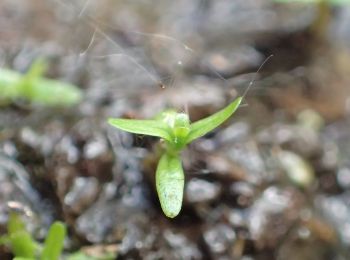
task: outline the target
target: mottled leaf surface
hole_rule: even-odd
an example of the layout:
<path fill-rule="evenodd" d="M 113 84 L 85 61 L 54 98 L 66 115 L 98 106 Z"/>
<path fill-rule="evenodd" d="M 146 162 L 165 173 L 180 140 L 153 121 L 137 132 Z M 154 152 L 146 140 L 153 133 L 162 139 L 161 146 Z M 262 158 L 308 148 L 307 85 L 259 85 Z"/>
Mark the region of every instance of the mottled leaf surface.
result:
<path fill-rule="evenodd" d="M 183 199 L 184 183 L 184 174 L 181 162 L 179 155 L 172 155 L 165 153 L 161 158 L 158 164 L 156 175 L 156 186 L 158 195 L 162 209 L 164 213 L 168 217 L 173 218 L 178 215 L 181 209 Z"/>

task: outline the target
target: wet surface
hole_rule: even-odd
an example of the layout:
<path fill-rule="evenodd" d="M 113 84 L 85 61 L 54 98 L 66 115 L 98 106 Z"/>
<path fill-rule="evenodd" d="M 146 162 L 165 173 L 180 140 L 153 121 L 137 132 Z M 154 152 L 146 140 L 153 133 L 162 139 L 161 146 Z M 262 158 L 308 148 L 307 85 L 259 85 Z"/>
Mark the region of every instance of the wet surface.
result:
<path fill-rule="evenodd" d="M 266 1 L 144 1 L 137 3 L 106 1 L 37 1 L 5 0 L 0 3 L 0 65 L 24 72 L 36 57 L 45 56 L 50 63 L 47 76 L 77 84 L 85 92 L 82 102 L 71 108 L 47 108 L 18 100 L 1 106 L 0 119 L 0 232 L 5 233 L 9 209 L 21 210 L 29 229 L 38 239 L 42 239 L 50 223 L 57 219 L 64 221 L 70 229 L 66 250 L 70 252 L 82 247 L 97 251 L 110 246 L 121 259 L 348 259 L 350 242 L 350 168 L 349 77 L 350 57 L 346 39 L 350 36 L 344 25 L 348 23 L 348 8 L 329 10 L 330 26 L 319 27 L 320 5 L 284 5 Z M 169 107 L 188 112 L 192 121 L 205 117 L 223 107 L 235 97 L 244 94 L 253 78 L 254 83 L 247 93 L 245 103 L 234 116 L 221 127 L 190 145 L 182 155 L 186 178 L 184 204 L 180 215 L 172 220 L 166 218 L 161 211 L 154 185 L 154 174 L 159 156 L 158 139 L 149 137 L 132 135 L 107 126 L 108 117 L 148 118 Z M 267 57 L 274 55 L 257 75 L 253 74 Z M 0 248 L 0 258 L 5 259 L 10 254 L 6 248 Z"/>

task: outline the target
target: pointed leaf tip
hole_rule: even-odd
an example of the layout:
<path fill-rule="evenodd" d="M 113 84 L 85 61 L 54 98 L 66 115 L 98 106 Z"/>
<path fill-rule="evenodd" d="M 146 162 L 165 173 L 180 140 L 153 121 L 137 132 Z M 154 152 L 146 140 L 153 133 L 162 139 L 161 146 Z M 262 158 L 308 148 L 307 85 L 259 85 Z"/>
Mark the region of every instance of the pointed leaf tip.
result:
<path fill-rule="evenodd" d="M 193 123 L 190 126 L 191 129 L 186 141 L 186 143 L 189 143 L 194 140 L 206 134 L 216 128 L 228 119 L 237 109 L 241 103 L 243 98 L 244 97 L 238 97 L 226 107 L 210 116 Z"/>

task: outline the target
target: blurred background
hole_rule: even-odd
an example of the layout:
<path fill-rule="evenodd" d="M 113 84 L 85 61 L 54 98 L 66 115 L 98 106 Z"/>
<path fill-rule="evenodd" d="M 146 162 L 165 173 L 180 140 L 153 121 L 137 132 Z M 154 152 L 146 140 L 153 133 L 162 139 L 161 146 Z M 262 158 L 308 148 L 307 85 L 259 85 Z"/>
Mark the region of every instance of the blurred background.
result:
<path fill-rule="evenodd" d="M 15 204 L 29 231 L 37 241 L 42 241 L 53 220 L 62 220 L 68 227 L 64 259 L 72 252 L 84 252 L 93 259 L 299 259 L 350 259 L 350 5 L 345 1 L 200 0 L 188 1 L 49 0 L 1 0 L 0 8 L 0 234 L 5 236 L 9 213 Z M 188 112 L 192 121 L 208 116 L 226 105 L 236 97 L 245 95 L 244 103 L 230 120 L 210 134 L 191 144 L 183 154 L 183 164 L 186 175 L 184 203 L 180 215 L 174 219 L 167 219 L 161 211 L 154 185 L 154 174 L 158 159 L 156 138 L 132 135 L 110 127 L 106 124 L 107 117 L 148 118 L 167 108 Z M 68 104 L 64 102 L 72 94 L 64 92 L 49 92 L 49 85 L 29 94 L 20 87 L 35 74 L 32 64 L 39 58 L 46 60 L 46 71 L 37 75 L 77 86 L 81 95 Z M 3 244 L 0 248 L 0 259 L 12 259 L 11 248 Z"/>

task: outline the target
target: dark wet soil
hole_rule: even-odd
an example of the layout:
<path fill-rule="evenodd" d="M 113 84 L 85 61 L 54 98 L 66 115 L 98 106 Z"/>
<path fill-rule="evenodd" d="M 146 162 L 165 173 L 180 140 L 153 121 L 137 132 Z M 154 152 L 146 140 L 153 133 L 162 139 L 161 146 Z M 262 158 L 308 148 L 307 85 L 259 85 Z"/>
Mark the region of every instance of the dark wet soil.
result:
<path fill-rule="evenodd" d="M 349 111 L 350 58 L 346 33 L 343 29 L 349 9 L 326 9 L 313 6 L 275 4 L 270 1 L 145 1 L 139 2 L 42 0 L 38 1 L 3 0 L 0 4 L 0 65 L 24 72 L 39 55 L 47 58 L 50 65 L 47 76 L 76 84 L 84 93 L 83 101 L 74 107 L 62 108 L 48 108 L 20 101 L 2 106 L 0 114 L 0 231 L 5 234 L 9 201 L 17 201 L 25 210 L 23 215 L 30 231 L 41 241 L 52 220 L 62 220 L 70 229 L 65 251 L 109 249 L 116 251 L 119 259 L 349 259 L 350 233 L 350 126 Z M 167 219 L 161 211 L 154 185 L 154 173 L 158 158 L 158 139 L 142 136 L 135 136 L 112 128 L 106 124 L 107 117 L 148 118 L 169 107 L 188 112 L 193 121 L 209 115 L 246 91 L 253 77 L 254 83 L 247 93 L 244 104 L 234 116 L 219 129 L 190 145 L 183 155 L 183 163 L 186 176 L 184 205 L 180 215 L 174 219 Z M 0 259 L 11 259 L 9 249 L 0 248 Z M 270 54 L 274 55 L 258 73 L 254 73 Z"/>

